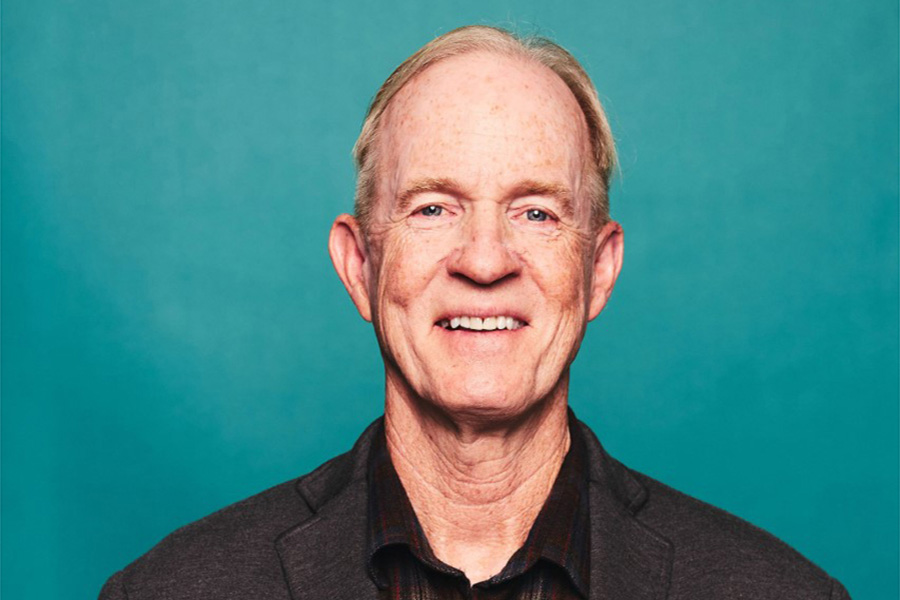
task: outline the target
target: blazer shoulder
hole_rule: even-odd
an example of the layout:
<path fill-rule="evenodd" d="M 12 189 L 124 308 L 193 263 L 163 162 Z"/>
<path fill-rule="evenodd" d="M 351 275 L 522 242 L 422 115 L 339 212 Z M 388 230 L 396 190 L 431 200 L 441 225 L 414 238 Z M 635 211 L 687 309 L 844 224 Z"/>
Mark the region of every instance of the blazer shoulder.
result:
<path fill-rule="evenodd" d="M 328 491 L 330 482 L 339 480 L 349 453 L 331 459 L 306 475 L 278 485 L 219 510 L 172 532 L 143 555 L 110 578 L 101 592 L 100 600 L 155 598 L 243 598 L 287 598 L 287 592 L 275 543 L 279 535 L 307 519 L 313 514 L 313 509 L 302 488 L 311 485 Z"/>
<path fill-rule="evenodd" d="M 670 598 L 721 598 L 742 597 L 746 594 L 758 599 L 849 599 L 842 585 L 789 545 L 766 531 L 728 512 L 676 490 L 650 477 L 627 469 L 646 490 L 646 500 L 637 515 L 637 519 L 670 541 L 673 551 Z"/>

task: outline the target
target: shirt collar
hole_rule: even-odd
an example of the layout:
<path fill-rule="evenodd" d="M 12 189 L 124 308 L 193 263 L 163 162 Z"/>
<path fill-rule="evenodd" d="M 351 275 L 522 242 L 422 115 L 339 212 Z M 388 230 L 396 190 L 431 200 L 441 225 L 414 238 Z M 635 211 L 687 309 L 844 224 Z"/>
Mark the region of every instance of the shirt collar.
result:
<path fill-rule="evenodd" d="M 588 598 L 590 581 L 590 547 L 589 469 L 585 441 L 573 413 L 569 410 L 570 447 L 551 490 L 522 547 L 514 553 L 502 571 L 489 580 L 492 584 L 506 581 L 526 572 L 542 559 L 551 562 L 564 570 L 575 587 L 583 597 Z M 443 563 L 434 555 L 418 519 L 391 461 L 382 427 L 374 439 L 368 465 L 368 529 L 367 550 L 369 574 L 382 590 L 389 584 L 380 566 L 378 558 L 392 546 L 406 546 L 415 557 L 437 571 L 459 576 L 460 571 Z"/>

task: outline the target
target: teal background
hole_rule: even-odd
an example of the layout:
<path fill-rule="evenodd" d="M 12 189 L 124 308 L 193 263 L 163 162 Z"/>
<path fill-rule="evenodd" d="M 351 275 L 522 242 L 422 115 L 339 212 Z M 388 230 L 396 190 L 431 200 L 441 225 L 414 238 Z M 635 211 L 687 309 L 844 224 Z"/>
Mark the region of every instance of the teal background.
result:
<path fill-rule="evenodd" d="M 774 532 L 845 583 L 855 599 L 898 598 L 898 3 L 850 0 L 521 2 L 486 0 L 310 3 L 294 1 L 6 0 L 2 6 L 2 585 L 3 598 L 92 598 L 108 575 L 137 557 L 174 528 L 274 484 L 295 477 L 349 447 L 362 428 L 380 413 L 382 377 L 375 338 L 348 301 L 326 255 L 326 236 L 333 216 L 352 207 L 353 171 L 349 153 L 369 99 L 394 66 L 433 36 L 466 23 L 504 24 L 553 36 L 586 64 L 607 106 L 622 156 L 612 209 L 626 230 L 626 265 L 610 306 L 592 326 L 573 371 L 572 406 L 623 462 Z"/>

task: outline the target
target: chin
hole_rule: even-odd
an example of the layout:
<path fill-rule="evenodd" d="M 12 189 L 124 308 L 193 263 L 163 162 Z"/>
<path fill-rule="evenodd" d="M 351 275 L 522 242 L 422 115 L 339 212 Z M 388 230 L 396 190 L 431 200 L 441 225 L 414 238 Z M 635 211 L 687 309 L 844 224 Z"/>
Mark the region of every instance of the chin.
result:
<path fill-rule="evenodd" d="M 461 420 L 485 423 L 502 423 L 519 418 L 529 412 L 535 405 L 540 403 L 540 398 L 519 389 L 511 389 L 497 385 L 495 381 L 467 382 L 465 386 L 442 390 L 433 402 L 452 420 Z"/>

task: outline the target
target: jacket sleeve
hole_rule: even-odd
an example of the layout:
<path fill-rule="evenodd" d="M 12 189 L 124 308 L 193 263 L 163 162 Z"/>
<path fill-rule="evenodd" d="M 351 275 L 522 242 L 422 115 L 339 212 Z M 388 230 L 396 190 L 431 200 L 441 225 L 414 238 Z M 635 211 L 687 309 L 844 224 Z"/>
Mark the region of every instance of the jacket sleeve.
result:
<path fill-rule="evenodd" d="M 99 596 L 99 600 L 127 600 L 128 596 L 124 586 L 123 576 L 123 572 L 119 571 L 109 578 L 101 590 Z"/>
<path fill-rule="evenodd" d="M 851 599 L 847 591 L 841 583 L 835 579 L 832 579 L 832 587 L 830 596 L 830 600 L 851 600 Z"/>

